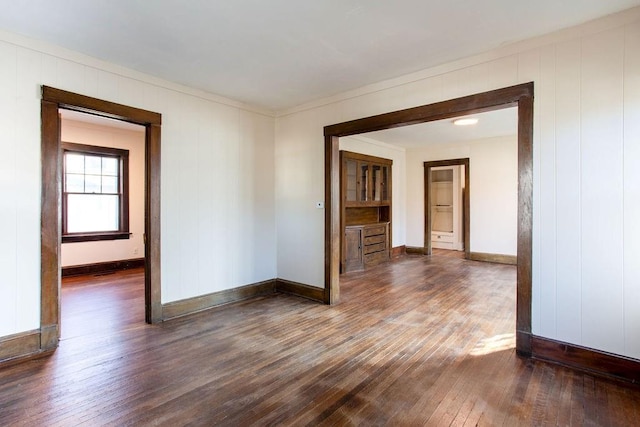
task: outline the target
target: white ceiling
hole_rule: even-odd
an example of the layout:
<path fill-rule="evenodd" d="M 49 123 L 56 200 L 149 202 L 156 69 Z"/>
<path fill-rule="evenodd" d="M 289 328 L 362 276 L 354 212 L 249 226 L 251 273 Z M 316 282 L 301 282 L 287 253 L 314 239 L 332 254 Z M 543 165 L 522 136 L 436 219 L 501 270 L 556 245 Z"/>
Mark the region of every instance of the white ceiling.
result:
<path fill-rule="evenodd" d="M 257 106 L 279 110 L 489 50 L 508 43 L 546 33 L 639 5 L 640 0 L 483 0 L 305 0 L 29 0 L 0 0 L 0 29 L 40 39 L 120 65 Z"/>
<path fill-rule="evenodd" d="M 517 106 L 468 116 L 480 119 L 477 124 L 469 126 L 459 126 L 453 125 L 454 118 L 446 119 L 420 124 L 361 134 L 359 135 L 382 142 L 407 148 L 413 148 L 431 145 L 470 141 L 517 134 Z"/>

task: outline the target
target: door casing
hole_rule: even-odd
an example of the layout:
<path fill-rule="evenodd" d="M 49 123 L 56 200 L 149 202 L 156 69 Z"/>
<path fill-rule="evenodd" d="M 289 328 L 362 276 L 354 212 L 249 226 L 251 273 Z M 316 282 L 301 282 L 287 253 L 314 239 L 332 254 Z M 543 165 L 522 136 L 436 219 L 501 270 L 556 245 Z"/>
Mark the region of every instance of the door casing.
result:
<path fill-rule="evenodd" d="M 328 304 L 336 304 L 340 299 L 339 271 L 341 238 L 340 233 L 339 137 L 381 130 L 512 107 L 518 107 L 518 214 L 516 316 L 516 350 L 520 355 L 531 356 L 531 344 L 532 256 L 533 175 L 533 117 L 534 83 L 530 82 L 435 103 L 335 124 L 324 127 L 325 145 L 325 265 L 324 301 Z"/>
<path fill-rule="evenodd" d="M 41 205 L 41 296 L 40 351 L 47 351 L 57 348 L 60 334 L 60 282 L 61 206 L 62 160 L 60 146 L 61 127 L 59 117 L 59 109 L 67 109 L 134 123 L 145 127 L 145 319 L 147 323 L 156 323 L 162 320 L 160 269 L 160 164 L 161 114 L 90 97 L 42 85 L 41 110 L 41 140 L 42 176 Z"/>

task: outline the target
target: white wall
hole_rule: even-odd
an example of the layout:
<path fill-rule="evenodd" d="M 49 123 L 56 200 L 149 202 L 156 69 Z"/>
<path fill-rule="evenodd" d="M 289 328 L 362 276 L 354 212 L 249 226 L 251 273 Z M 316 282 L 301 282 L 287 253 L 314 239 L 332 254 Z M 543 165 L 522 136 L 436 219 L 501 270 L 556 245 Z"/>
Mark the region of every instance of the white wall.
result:
<path fill-rule="evenodd" d="M 0 31 L 0 152 L 0 191 L 3 195 L 0 208 L 0 272 L 0 337 L 38 328 L 40 317 L 40 85 L 46 85 L 161 113 L 163 118 L 161 163 L 162 302 L 168 302 L 266 280 L 276 277 L 274 183 L 274 118 L 269 114 L 233 101 L 187 88 L 87 57 L 83 55 Z"/>
<path fill-rule="evenodd" d="M 470 158 L 470 226 L 471 230 L 470 243 L 470 251 L 495 254 L 517 255 L 517 135 L 446 144 L 432 144 L 419 148 L 408 149 L 406 154 L 407 158 L 407 246 L 424 247 L 424 167 L 423 162 L 461 158 Z"/>
<path fill-rule="evenodd" d="M 533 283 L 532 332 L 537 335 L 640 359 L 640 262 L 640 169 L 636 164 L 640 155 L 640 9 L 636 8 L 595 22 L 403 77 L 363 88 L 282 112 L 276 123 L 276 191 L 279 277 L 318 286 L 323 284 L 323 216 L 314 209 L 314 202 L 323 198 L 323 126 L 531 81 L 535 81 L 534 132 Z"/>
<path fill-rule="evenodd" d="M 406 211 L 405 207 L 406 203 L 406 160 L 405 149 L 401 147 L 388 144 L 361 136 L 340 137 L 339 144 L 340 150 L 344 150 L 369 155 L 393 160 L 392 171 L 392 247 L 397 247 L 405 244 L 406 216 Z"/>
<path fill-rule="evenodd" d="M 137 131 L 63 119 L 61 133 L 61 140 L 66 142 L 123 149 L 129 150 L 129 206 L 130 238 L 104 241 L 63 243 L 61 249 L 61 263 L 62 267 L 96 263 L 100 262 L 124 260 L 144 257 L 144 244 L 143 240 L 144 228 L 145 130 L 141 125 Z"/>

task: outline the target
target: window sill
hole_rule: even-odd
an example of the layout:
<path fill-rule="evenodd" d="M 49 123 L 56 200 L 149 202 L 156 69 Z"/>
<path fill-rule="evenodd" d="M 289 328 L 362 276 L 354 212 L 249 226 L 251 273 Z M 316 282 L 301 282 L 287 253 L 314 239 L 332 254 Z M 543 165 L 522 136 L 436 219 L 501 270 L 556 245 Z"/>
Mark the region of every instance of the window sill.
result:
<path fill-rule="evenodd" d="M 132 233 L 126 232 L 102 232 L 98 233 L 78 233 L 63 235 L 62 238 L 62 243 L 84 242 L 95 241 L 114 240 L 129 239 L 131 234 Z"/>

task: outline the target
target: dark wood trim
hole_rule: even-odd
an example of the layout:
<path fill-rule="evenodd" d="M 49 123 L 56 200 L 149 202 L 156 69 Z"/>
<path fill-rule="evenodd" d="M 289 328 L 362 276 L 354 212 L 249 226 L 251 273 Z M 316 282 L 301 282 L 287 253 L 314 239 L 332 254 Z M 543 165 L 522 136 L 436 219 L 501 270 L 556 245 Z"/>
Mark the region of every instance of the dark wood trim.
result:
<path fill-rule="evenodd" d="M 530 342 L 521 338 L 531 333 L 532 200 L 533 188 L 533 111 L 534 83 L 530 82 L 505 88 L 393 112 L 331 125 L 324 127 L 325 143 L 325 202 L 327 206 L 325 213 L 325 294 L 325 303 L 337 303 L 339 299 L 339 251 L 341 237 L 339 231 L 340 209 L 334 205 L 339 204 L 339 137 L 421 123 L 464 115 L 516 106 L 518 110 L 518 263 L 516 322 L 516 350 L 523 355 L 531 355 Z"/>
<path fill-rule="evenodd" d="M 145 238 L 145 318 L 150 323 L 162 321 L 160 270 L 160 147 L 161 114 L 64 91 L 42 85 L 41 114 L 42 180 L 41 209 L 41 337 L 40 343 L 41 350 L 53 349 L 58 345 L 60 317 L 60 273 L 61 211 L 61 151 L 59 109 L 63 108 L 116 119 L 143 125 L 146 129 L 146 147 Z"/>
<path fill-rule="evenodd" d="M 391 253 L 391 257 L 393 258 L 396 258 L 406 254 L 406 246 L 404 245 L 400 245 L 402 246 L 392 247 Z"/>
<path fill-rule="evenodd" d="M 125 240 L 130 238 L 131 233 L 127 231 L 128 232 L 110 232 L 88 233 L 77 233 L 62 235 L 61 240 L 62 243 L 73 243 L 95 241 L 120 240 Z"/>
<path fill-rule="evenodd" d="M 533 83 L 529 83 L 529 92 L 521 97 L 518 103 L 518 198 L 517 253 L 517 296 L 516 331 L 531 334 L 532 320 L 531 306 L 532 300 L 532 235 L 533 213 L 533 89 Z M 516 341 L 516 349 L 523 354 L 530 354 L 531 348 L 526 347 L 528 343 Z M 516 338 L 521 335 L 516 334 Z"/>
<path fill-rule="evenodd" d="M 339 282 L 341 243 L 340 228 L 341 230 L 340 197 L 340 169 L 339 138 L 336 136 L 325 136 L 325 265 L 324 302 L 327 304 L 334 304 L 338 302 L 340 294 Z"/>
<path fill-rule="evenodd" d="M 425 248 L 423 247 L 418 247 L 406 246 L 405 249 L 405 253 L 408 254 L 413 254 L 426 255 Z"/>
<path fill-rule="evenodd" d="M 41 351 L 56 348 L 58 343 L 60 316 L 60 298 L 59 294 L 60 278 L 60 247 L 61 195 L 61 166 L 60 146 L 61 128 L 57 104 L 43 99 L 41 103 L 41 179 L 42 183 L 41 192 L 41 286 L 40 309 L 40 327 L 48 331 L 46 340 L 40 343 Z M 54 336 L 49 332 L 55 330 Z"/>
<path fill-rule="evenodd" d="M 369 162 L 378 163 L 390 166 L 394 165 L 393 164 L 393 160 L 385 158 L 353 152 L 345 150 L 340 150 L 342 153 L 351 159 L 361 160 L 362 161 Z"/>
<path fill-rule="evenodd" d="M 110 118 L 137 124 L 145 125 L 150 124 L 161 125 L 162 121 L 161 114 L 112 102 L 86 96 L 46 86 L 42 86 L 42 98 L 57 105 L 62 108 Z"/>
<path fill-rule="evenodd" d="M 40 342 L 41 338 L 39 329 L 11 335 L 0 338 L 0 365 L 3 366 L 8 362 L 19 359 L 20 360 L 32 356 L 41 352 Z"/>
<path fill-rule="evenodd" d="M 62 188 L 62 243 L 94 241 L 129 239 L 130 235 L 129 230 L 129 150 L 110 147 L 106 147 L 68 142 L 61 142 L 63 170 L 61 174 Z M 66 183 L 64 157 L 67 151 L 82 154 L 95 154 L 101 156 L 114 158 L 118 160 L 119 164 L 118 194 L 119 198 L 119 230 L 108 232 L 68 233 L 68 220 L 67 216 L 68 194 L 65 189 L 65 181 Z"/>
<path fill-rule="evenodd" d="M 80 265 L 62 267 L 62 277 L 66 277 L 82 275 L 101 274 L 122 270 L 144 267 L 145 266 L 145 262 L 144 258 L 135 258 L 137 259 L 122 260 L 96 263 Z"/>
<path fill-rule="evenodd" d="M 277 292 L 285 293 L 294 295 L 319 302 L 324 302 L 324 289 L 303 284 L 282 279 L 276 279 L 275 288 Z"/>
<path fill-rule="evenodd" d="M 602 376 L 610 377 L 627 381 L 637 384 L 640 383 L 640 360 L 630 358 L 567 343 L 536 336 L 532 336 L 531 343 L 531 351 L 532 357 L 541 360 L 558 364 Z"/>
<path fill-rule="evenodd" d="M 424 229 L 425 233 L 424 237 L 425 255 L 432 255 L 432 242 L 431 238 L 432 234 L 431 223 L 431 195 L 430 191 L 431 185 L 431 169 L 435 167 L 448 166 L 456 166 L 461 165 L 465 167 L 465 190 L 463 194 L 463 233 L 465 258 L 469 258 L 470 252 L 470 237 L 471 233 L 470 226 L 470 158 L 454 159 L 435 161 L 424 162 L 424 207 L 425 211 L 424 220 Z"/>
<path fill-rule="evenodd" d="M 532 336 L 530 332 L 525 332 L 516 330 L 515 336 L 516 340 L 516 352 L 519 356 L 526 357 L 531 357 L 531 344 Z M 521 351 L 518 347 L 518 343 L 520 343 L 521 347 L 527 351 Z"/>
<path fill-rule="evenodd" d="M 185 316 L 226 304 L 275 293 L 276 283 L 275 279 L 265 281 L 232 289 L 225 290 L 169 303 L 163 305 L 162 309 L 164 320 Z"/>
<path fill-rule="evenodd" d="M 467 258 L 471 260 L 485 262 L 497 263 L 504 264 L 513 265 L 517 265 L 517 256 L 500 254 L 485 253 L 477 252 L 469 252 Z"/>
<path fill-rule="evenodd" d="M 146 142 L 145 153 L 145 232 L 144 236 L 145 250 L 145 319 L 147 323 L 157 323 L 162 321 L 163 317 L 161 298 L 161 127 L 159 123 L 151 123 L 146 126 L 145 138 Z"/>
<path fill-rule="evenodd" d="M 455 117 L 467 114 L 472 114 L 516 106 L 522 97 L 533 96 L 533 83 L 527 83 L 440 102 L 382 114 L 332 125 L 324 127 L 324 135 L 340 137 L 381 130 Z"/>

